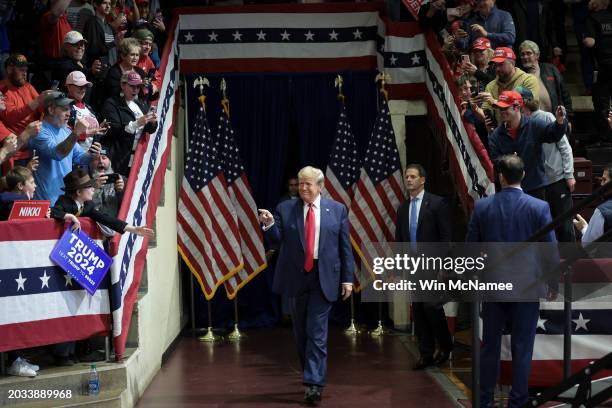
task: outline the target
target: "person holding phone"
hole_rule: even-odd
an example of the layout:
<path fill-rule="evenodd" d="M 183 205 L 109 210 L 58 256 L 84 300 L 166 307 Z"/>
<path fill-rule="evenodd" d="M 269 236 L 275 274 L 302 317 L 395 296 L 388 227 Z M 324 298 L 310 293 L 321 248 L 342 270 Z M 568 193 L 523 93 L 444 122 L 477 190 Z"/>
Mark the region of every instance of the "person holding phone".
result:
<path fill-rule="evenodd" d="M 129 176 L 136 148 L 140 139 L 144 134 L 154 132 L 157 128 L 157 116 L 155 112 L 150 112 L 150 107 L 137 98 L 143 83 L 141 76 L 137 72 L 131 71 L 122 75 L 120 83 L 121 89 L 121 94 L 108 98 L 105 103 L 102 112 L 104 117 L 108 120 L 110 127 L 107 133 L 101 139 L 102 144 L 108 148 L 109 157 L 113 162 L 116 172 L 125 176 Z"/>
<path fill-rule="evenodd" d="M 84 73 L 77 71 L 72 71 L 66 79 L 66 87 L 68 90 L 68 97 L 74 100 L 70 106 L 70 116 L 68 122 L 69 127 L 74 128 L 75 124 L 77 120 L 84 120 L 88 125 L 88 131 L 79 135 L 78 144 L 87 151 L 94 141 L 94 136 L 99 132 L 105 132 L 107 128 L 105 123 L 100 124 L 92 107 L 83 101 L 87 92 L 92 86 L 92 83 L 88 81 Z"/>
<path fill-rule="evenodd" d="M 112 216 L 117 216 L 120 208 L 127 179 L 123 176 L 114 172 L 111 161 L 108 156 L 108 151 L 104 145 L 101 149 L 99 157 L 93 159 L 89 164 L 90 173 L 93 179 L 96 180 L 96 189 L 93 197 L 93 201 L 97 209 Z"/>

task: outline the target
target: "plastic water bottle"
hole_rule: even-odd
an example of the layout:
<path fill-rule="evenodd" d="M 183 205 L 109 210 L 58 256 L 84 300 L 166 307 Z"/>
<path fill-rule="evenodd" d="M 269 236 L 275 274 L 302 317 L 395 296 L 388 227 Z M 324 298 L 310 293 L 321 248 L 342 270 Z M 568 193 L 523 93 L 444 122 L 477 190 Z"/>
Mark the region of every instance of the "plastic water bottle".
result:
<path fill-rule="evenodd" d="M 91 364 L 90 369 L 88 387 L 88 394 L 94 396 L 98 395 L 100 391 L 100 388 L 99 375 L 97 371 L 96 366 L 95 364 Z"/>

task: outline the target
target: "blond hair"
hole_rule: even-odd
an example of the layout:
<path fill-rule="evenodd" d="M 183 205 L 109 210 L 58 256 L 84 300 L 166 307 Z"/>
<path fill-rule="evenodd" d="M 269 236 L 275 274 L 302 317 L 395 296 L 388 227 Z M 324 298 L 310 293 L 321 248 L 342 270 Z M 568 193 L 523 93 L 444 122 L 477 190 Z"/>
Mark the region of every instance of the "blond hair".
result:
<path fill-rule="evenodd" d="M 307 166 L 303 168 L 298 172 L 298 181 L 307 178 L 311 178 L 315 179 L 318 185 L 322 187 L 324 182 L 324 174 L 321 169 L 316 168 L 311 166 Z"/>

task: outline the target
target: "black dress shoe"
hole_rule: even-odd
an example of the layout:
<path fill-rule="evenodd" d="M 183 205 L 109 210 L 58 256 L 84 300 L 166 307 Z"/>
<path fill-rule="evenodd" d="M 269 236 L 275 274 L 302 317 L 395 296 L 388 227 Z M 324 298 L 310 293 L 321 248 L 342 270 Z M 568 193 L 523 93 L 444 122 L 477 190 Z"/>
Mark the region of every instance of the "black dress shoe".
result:
<path fill-rule="evenodd" d="M 434 361 L 432 357 L 421 357 L 413 367 L 413 370 L 422 370 L 434 364 Z"/>
<path fill-rule="evenodd" d="M 450 355 L 450 351 L 439 351 L 434 360 L 433 363 L 437 366 L 444 364 L 449 359 Z"/>
<path fill-rule="evenodd" d="M 322 394 L 322 388 L 318 386 L 314 385 L 310 386 L 308 386 L 305 391 L 304 398 L 304 402 L 307 404 L 312 405 L 316 405 L 320 400 L 321 402 Z"/>

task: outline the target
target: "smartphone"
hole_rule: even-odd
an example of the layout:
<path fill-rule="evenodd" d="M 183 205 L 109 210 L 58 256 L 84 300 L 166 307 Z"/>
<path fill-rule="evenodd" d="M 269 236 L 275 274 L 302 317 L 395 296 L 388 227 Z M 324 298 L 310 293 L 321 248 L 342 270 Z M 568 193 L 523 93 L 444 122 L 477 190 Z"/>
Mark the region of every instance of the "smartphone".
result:
<path fill-rule="evenodd" d="M 471 62 L 470 59 L 469 55 L 465 54 L 464 54 L 462 55 L 461 56 L 461 61 L 464 62 L 470 63 Z"/>
<path fill-rule="evenodd" d="M 59 80 L 53 80 L 51 84 L 51 88 L 49 89 L 54 90 L 58 90 L 59 88 L 59 84 L 60 84 Z"/>
<path fill-rule="evenodd" d="M 92 140 L 92 144 L 95 143 L 100 143 L 100 142 L 102 135 L 103 134 L 97 133 L 93 135 Z"/>
<path fill-rule="evenodd" d="M 117 173 L 110 173 L 112 174 L 108 174 L 104 175 L 107 176 L 107 180 L 106 180 L 105 184 L 113 184 L 119 179 L 120 175 Z"/>

